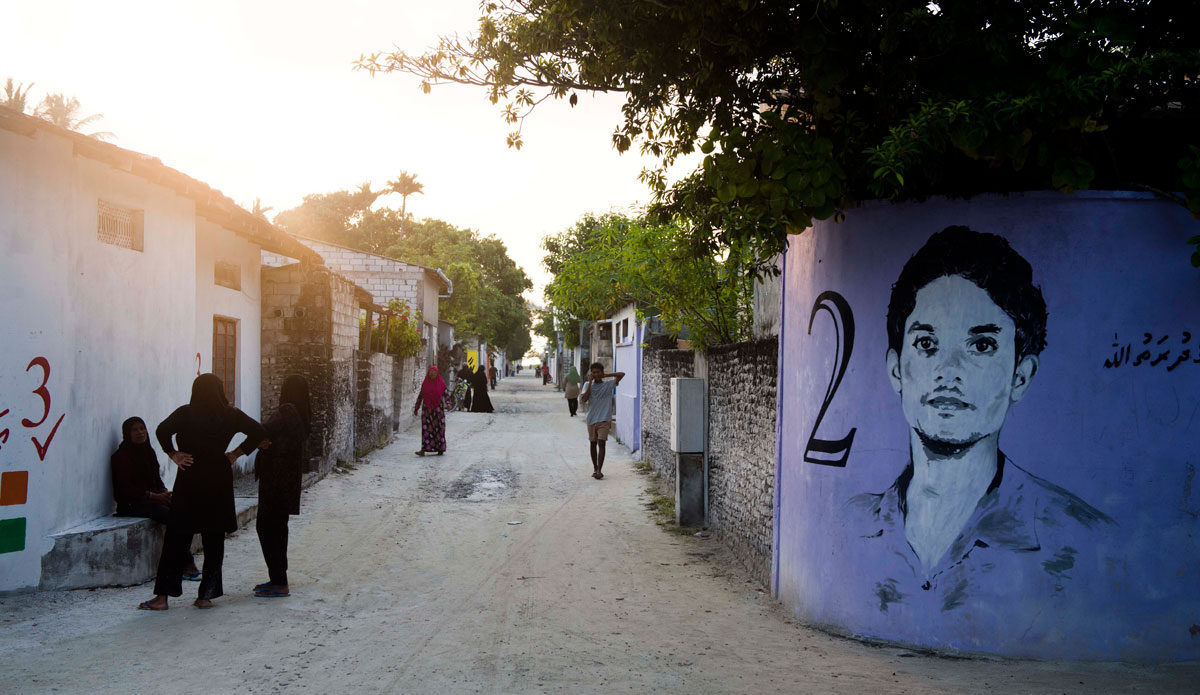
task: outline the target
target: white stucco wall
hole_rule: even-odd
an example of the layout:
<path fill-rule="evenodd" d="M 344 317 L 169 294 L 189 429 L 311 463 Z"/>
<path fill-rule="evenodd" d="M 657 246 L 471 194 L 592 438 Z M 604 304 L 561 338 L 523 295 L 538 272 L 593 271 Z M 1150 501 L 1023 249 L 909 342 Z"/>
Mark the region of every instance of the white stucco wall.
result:
<path fill-rule="evenodd" d="M 26 503 L 0 506 L 0 520 L 25 519 L 24 550 L 0 553 L 0 592 L 38 585 L 41 557 L 50 547 L 49 535 L 113 511 L 108 457 L 119 442 L 121 421 L 132 414 L 143 417 L 151 429 L 185 399 L 195 369 L 195 220 L 193 202 L 132 175 L 74 154 L 69 141 L 43 132 L 31 137 L 0 129 L 0 412 L 0 433 L 9 430 L 8 440 L 0 444 L 0 472 L 29 471 Z M 140 252 L 105 244 L 96 239 L 98 198 L 144 211 L 144 250 Z M 35 422 L 43 416 L 42 398 L 32 393 L 42 382 L 42 368 L 25 369 L 35 357 L 44 357 L 51 370 L 46 386 L 51 403 L 46 421 L 33 429 L 22 426 L 22 418 Z M 62 420 L 41 461 L 31 437 L 44 445 L 60 415 Z M 169 485 L 174 471 L 160 455 Z"/>
<path fill-rule="evenodd" d="M 238 320 L 235 393 L 231 403 L 256 419 L 260 417 L 261 325 L 261 298 L 260 247 L 227 230 L 199 217 L 196 222 L 195 333 L 195 352 L 200 354 L 200 372 L 210 372 L 213 368 L 213 318 L 217 316 Z M 240 267 L 241 289 L 237 290 L 215 284 L 214 269 L 216 262 L 233 263 Z"/>

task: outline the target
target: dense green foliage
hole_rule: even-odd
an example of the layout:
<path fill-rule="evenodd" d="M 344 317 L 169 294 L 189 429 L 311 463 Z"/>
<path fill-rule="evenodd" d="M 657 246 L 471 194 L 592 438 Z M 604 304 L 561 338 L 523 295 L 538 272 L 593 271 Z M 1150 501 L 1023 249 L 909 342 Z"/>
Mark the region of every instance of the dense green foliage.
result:
<path fill-rule="evenodd" d="M 388 302 L 388 308 L 394 313 L 390 318 L 377 317 L 377 322 L 372 328 L 372 350 L 407 357 L 417 355 L 421 349 L 421 335 L 422 319 L 421 312 L 412 310 L 408 305 L 393 299 Z M 366 319 L 360 319 L 360 328 L 361 322 Z"/>
<path fill-rule="evenodd" d="M 611 214 L 600 216 L 586 215 L 570 229 L 543 239 L 544 265 L 554 276 L 545 293 L 570 341 L 578 329 L 578 320 L 598 320 L 633 302 L 644 315 L 658 315 L 669 332 L 678 335 L 686 328 L 693 342 L 701 347 L 736 342 L 749 338 L 753 289 L 753 258 L 734 247 L 724 249 L 723 259 L 696 245 L 682 225 L 671 223 L 663 224 Z"/>
<path fill-rule="evenodd" d="M 456 323 L 456 333 L 477 335 L 490 345 L 504 347 L 509 355 L 518 358 L 530 347 L 530 320 L 522 294 L 533 286 L 526 274 L 511 258 L 504 243 L 496 237 L 457 227 L 440 220 L 409 221 L 401 231 L 402 212 L 387 207 L 373 208 L 376 198 L 390 190 L 372 191 L 369 184 L 362 184 L 357 190 L 308 195 L 300 206 L 279 213 L 273 221 L 288 232 L 432 268 L 441 268 L 454 284 L 453 297 L 441 300 L 438 317 Z"/>
<path fill-rule="evenodd" d="M 546 98 L 567 98 L 574 107 L 578 91 L 620 91 L 627 97 L 622 120 L 611 136 L 621 152 L 634 145 L 659 158 L 664 168 L 642 172 L 658 195 L 651 213 L 660 221 L 686 219 L 693 237 L 735 243 L 760 257 L 782 249 L 788 232 L 801 232 L 815 219 L 835 217 L 861 200 L 1040 189 L 1141 189 L 1173 198 L 1200 217 L 1200 80 L 1200 33 L 1186 16 L 1189 3 L 1152 0 L 846 0 L 615 0 L 484 0 L 477 33 L 468 38 L 446 37 L 430 52 L 373 54 L 358 61 L 363 70 L 417 74 L 426 88 L 448 82 L 480 85 L 494 103 L 504 99 L 506 120 L 517 125 Z M 693 174 L 668 187 L 664 167 L 698 148 L 707 156 Z M 520 145 L 520 127 L 508 141 Z"/>
<path fill-rule="evenodd" d="M 509 359 L 519 359 L 531 345 L 531 319 L 522 294 L 532 287 L 532 283 L 524 271 L 509 257 L 506 245 L 493 235 L 484 236 L 472 230 L 459 228 L 439 220 L 427 219 L 419 222 L 410 221 L 403 235 L 385 250 L 383 255 L 435 268 L 441 267 L 454 284 L 453 297 L 441 301 L 441 317 L 456 323 L 456 332 L 476 334 L 490 345 L 503 347 Z"/>

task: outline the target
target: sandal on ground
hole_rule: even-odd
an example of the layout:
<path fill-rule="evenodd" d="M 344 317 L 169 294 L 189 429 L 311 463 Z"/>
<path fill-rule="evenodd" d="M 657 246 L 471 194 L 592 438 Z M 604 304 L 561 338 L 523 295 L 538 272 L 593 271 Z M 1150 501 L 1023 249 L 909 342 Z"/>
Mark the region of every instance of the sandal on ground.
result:
<path fill-rule="evenodd" d="M 258 584 L 253 587 L 253 591 L 259 591 L 265 589 L 270 588 L 274 585 L 270 581 Z"/>
<path fill-rule="evenodd" d="M 270 598 L 290 596 L 290 592 L 281 592 L 269 586 L 261 589 L 256 589 L 254 593 L 256 597 Z"/>
<path fill-rule="evenodd" d="M 139 604 L 137 608 L 138 610 L 157 611 L 164 611 L 168 610 L 169 606 L 157 607 L 152 606 L 150 601 L 144 601 Z"/>
<path fill-rule="evenodd" d="M 202 572 L 196 572 L 194 573 L 186 573 L 182 575 L 182 579 L 186 581 L 201 581 L 202 577 Z"/>
<path fill-rule="evenodd" d="M 425 454 L 425 451 L 423 450 L 419 450 L 414 453 L 418 456 L 422 456 L 422 458 Z"/>

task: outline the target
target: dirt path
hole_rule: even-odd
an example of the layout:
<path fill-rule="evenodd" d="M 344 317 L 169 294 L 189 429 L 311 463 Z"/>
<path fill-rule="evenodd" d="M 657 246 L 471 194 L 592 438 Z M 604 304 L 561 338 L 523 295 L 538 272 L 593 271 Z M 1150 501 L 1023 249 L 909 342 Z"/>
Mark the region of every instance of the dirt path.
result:
<path fill-rule="evenodd" d="M 583 423 L 568 418 L 562 396 L 524 376 L 505 380 L 493 397 L 497 414 L 449 414 L 450 451 L 445 457 L 415 457 L 416 435 L 408 434 L 346 474 L 335 474 L 305 493 L 301 516 L 292 520 L 290 554 L 293 597 L 256 600 L 249 589 L 266 575 L 253 528 L 240 530 L 226 545 L 225 591 L 214 610 L 200 611 L 177 599 L 167 614 L 132 610 L 150 595 L 150 586 L 0 597 L 0 693 L 78 693 L 245 692 L 461 693 L 598 692 L 734 693 L 1193 692 L 1200 670 L 1195 664 L 1152 668 L 932 658 L 843 640 L 792 623 L 759 586 L 711 559 L 713 541 L 665 533 L 646 513 L 645 478 L 634 473 L 628 455 L 614 444 L 603 482 L 591 479 Z"/>

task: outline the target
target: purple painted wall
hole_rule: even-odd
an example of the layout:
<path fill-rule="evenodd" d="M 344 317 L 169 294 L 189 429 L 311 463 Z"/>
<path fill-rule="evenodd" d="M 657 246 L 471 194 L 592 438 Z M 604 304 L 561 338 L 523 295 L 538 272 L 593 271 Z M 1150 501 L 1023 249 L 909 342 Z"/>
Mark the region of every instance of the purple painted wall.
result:
<path fill-rule="evenodd" d="M 1200 636 L 1188 632 L 1200 619 L 1200 482 L 1195 479 L 1200 457 L 1200 283 L 1188 262 L 1187 238 L 1200 230 L 1182 207 L 1134 193 L 1036 194 L 900 205 L 875 204 L 852 210 L 841 224 L 823 223 L 792 240 L 784 268 L 774 589 L 799 617 L 836 631 L 928 647 L 1044 658 L 1176 660 L 1200 657 Z M 935 233 L 953 224 L 1000 236 L 1029 264 L 1048 311 L 1045 349 L 1023 360 L 1014 333 L 1029 326 L 1028 298 L 999 298 L 960 277 L 920 284 L 911 305 L 897 306 L 900 349 L 890 361 L 887 322 L 891 291 L 907 262 Z M 1027 308 L 1017 321 L 998 304 Z"/>

